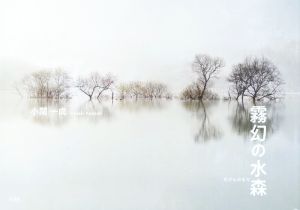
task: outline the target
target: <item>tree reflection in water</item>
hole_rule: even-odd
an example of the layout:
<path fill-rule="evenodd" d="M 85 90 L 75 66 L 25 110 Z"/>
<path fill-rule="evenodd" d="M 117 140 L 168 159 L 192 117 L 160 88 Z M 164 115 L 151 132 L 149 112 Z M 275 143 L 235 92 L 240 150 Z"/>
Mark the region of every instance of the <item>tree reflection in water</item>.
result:
<path fill-rule="evenodd" d="M 102 101 L 86 101 L 85 103 L 81 104 L 77 110 L 77 113 L 82 113 L 82 115 L 78 115 L 77 118 L 90 120 L 88 121 L 96 123 L 99 121 L 104 119 L 106 120 L 110 120 L 113 116 L 112 106 L 113 104 L 108 101 L 100 102 Z"/>
<path fill-rule="evenodd" d="M 250 139 L 249 138 L 251 134 L 250 132 L 253 126 L 253 125 L 250 121 L 250 110 L 252 106 L 252 105 L 243 106 L 242 104 L 229 102 L 230 107 L 232 107 L 232 110 L 229 116 L 229 120 L 232 126 L 233 131 L 242 136 L 246 139 Z M 263 124 L 266 125 L 267 131 L 267 137 L 273 134 L 279 127 L 279 123 L 282 119 L 282 115 L 281 114 L 282 108 L 283 108 L 281 103 L 271 102 L 263 105 L 266 106 L 267 110 L 267 119 L 266 123 Z"/>
<path fill-rule="evenodd" d="M 185 101 L 184 100 L 183 105 L 186 109 L 194 114 L 199 122 L 199 127 L 194 137 L 195 142 L 206 142 L 213 139 L 217 139 L 221 137 L 222 133 L 220 129 L 214 124 L 210 118 L 210 114 L 209 111 L 212 106 L 216 104 L 215 103 L 214 101 L 210 102 L 194 101 Z"/>
<path fill-rule="evenodd" d="M 27 115 L 29 114 L 31 119 L 35 122 L 39 124 L 46 125 L 50 125 L 52 124 L 56 126 L 59 126 L 66 123 L 69 119 L 68 115 L 62 115 L 61 112 L 62 109 L 68 110 L 69 108 L 69 100 L 65 99 L 64 100 L 60 100 L 41 98 L 32 98 L 27 101 L 26 113 Z"/>
<path fill-rule="evenodd" d="M 139 99 L 137 100 L 120 100 L 118 104 L 118 107 L 119 109 L 131 112 L 136 112 L 144 110 L 150 111 L 152 110 L 156 110 L 154 111 L 165 109 L 169 101 L 164 99 L 152 99 L 154 100 L 146 99 Z"/>
<path fill-rule="evenodd" d="M 53 124 L 54 125 L 59 126 L 66 123 L 71 119 L 84 119 L 89 121 L 95 123 L 103 119 L 110 119 L 112 116 L 112 112 L 110 108 L 111 104 L 107 105 L 104 103 L 89 101 L 83 103 L 76 107 L 70 108 L 71 104 L 69 100 L 60 100 L 38 99 L 30 99 L 27 104 L 27 108 L 26 113 L 29 113 L 33 121 L 40 124 L 49 125 Z"/>

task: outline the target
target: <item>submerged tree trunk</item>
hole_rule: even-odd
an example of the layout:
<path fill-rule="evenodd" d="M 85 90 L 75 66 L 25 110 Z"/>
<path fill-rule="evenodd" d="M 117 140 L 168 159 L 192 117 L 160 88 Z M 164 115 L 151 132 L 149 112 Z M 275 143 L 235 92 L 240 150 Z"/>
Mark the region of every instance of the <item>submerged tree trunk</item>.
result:
<path fill-rule="evenodd" d="M 242 104 L 244 107 L 244 93 L 242 93 Z"/>
<path fill-rule="evenodd" d="M 252 97 L 252 101 L 255 106 L 256 104 L 256 97 Z"/>
<path fill-rule="evenodd" d="M 206 89 L 206 82 L 205 84 L 202 91 L 201 92 L 201 96 L 200 94 L 199 100 L 203 101 L 201 100 L 203 99 Z"/>

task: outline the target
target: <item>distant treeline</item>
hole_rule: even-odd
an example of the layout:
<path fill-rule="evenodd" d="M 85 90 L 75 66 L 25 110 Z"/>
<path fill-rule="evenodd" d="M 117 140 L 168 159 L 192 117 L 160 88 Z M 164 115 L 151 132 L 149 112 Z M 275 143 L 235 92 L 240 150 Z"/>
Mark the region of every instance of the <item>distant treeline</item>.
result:
<path fill-rule="evenodd" d="M 94 98 L 100 99 L 104 93 L 109 93 L 113 100 L 116 93 L 118 99 L 122 100 L 128 98 L 138 99 L 143 98 L 153 99 L 154 98 L 164 98 L 171 99 L 172 95 L 166 84 L 158 81 L 136 81 L 116 84 L 116 77 L 109 73 L 104 75 L 97 72 L 90 73 L 88 76 L 75 79 L 70 76 L 67 72 L 61 69 L 43 70 L 26 75 L 23 80 L 15 85 L 16 90 L 21 94 L 25 92 L 27 97 L 60 99 L 71 97 L 70 88 L 72 87 L 76 88 L 91 100 Z M 232 99 L 244 101 L 245 97 L 251 98 L 253 102 L 266 99 L 271 100 L 278 98 L 281 92 L 281 87 L 283 83 L 279 70 L 269 59 L 263 57 L 259 58 L 255 57 L 247 57 L 240 63 L 233 66 L 230 74 L 227 79 L 229 84 L 228 93 L 225 99 L 231 100 Z M 182 100 L 212 100 L 219 99 L 219 96 L 211 90 L 213 83 L 218 77 L 221 70 L 225 65 L 223 59 L 218 57 L 213 57 L 203 54 L 197 54 L 192 65 L 192 70 L 195 74 L 195 79 L 179 95 Z"/>

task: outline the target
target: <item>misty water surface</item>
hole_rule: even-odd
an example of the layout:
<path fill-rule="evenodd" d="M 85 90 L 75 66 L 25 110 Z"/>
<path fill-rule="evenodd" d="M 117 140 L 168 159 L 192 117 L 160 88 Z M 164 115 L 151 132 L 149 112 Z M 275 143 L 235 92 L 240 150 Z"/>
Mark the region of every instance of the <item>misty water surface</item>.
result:
<path fill-rule="evenodd" d="M 69 101 L 56 102 L 43 100 L 23 100 L 11 94 L 2 93 L 0 116 L 0 209 L 7 210 L 97 210 L 101 209 L 108 210 L 158 210 L 163 209 L 194 210 L 291 210 L 300 209 L 300 110 L 300 97 L 288 97 L 283 101 L 266 105 L 268 110 L 266 154 L 262 159 L 266 164 L 267 196 L 261 198 L 250 196 L 250 164 L 257 160 L 251 155 L 250 128 L 248 108 L 244 108 L 233 101 L 197 102 L 185 102 L 178 100 L 158 100 L 148 101 L 142 100 L 91 102 L 75 98 Z M 35 114 L 40 108 L 48 113 L 44 115 Z M 230 178 L 236 178 L 235 182 Z"/>

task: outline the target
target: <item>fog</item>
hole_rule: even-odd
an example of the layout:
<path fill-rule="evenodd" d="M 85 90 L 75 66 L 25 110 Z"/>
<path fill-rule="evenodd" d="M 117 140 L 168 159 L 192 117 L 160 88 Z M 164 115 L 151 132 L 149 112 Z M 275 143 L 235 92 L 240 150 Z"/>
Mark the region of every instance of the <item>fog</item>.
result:
<path fill-rule="evenodd" d="M 9 89 L 14 81 L 22 77 L 24 73 L 39 69 L 61 67 L 70 72 L 75 76 L 93 71 L 106 72 L 111 72 L 118 77 L 118 81 L 141 80 L 159 80 L 168 84 L 173 91 L 179 91 L 192 80 L 191 63 L 196 53 L 205 53 L 224 58 L 226 65 L 219 81 L 214 85 L 218 90 L 228 86 L 225 79 L 233 64 L 241 61 L 248 55 L 266 56 L 278 66 L 286 82 L 285 91 L 300 91 L 299 56 L 300 42 L 299 37 L 300 3 L 296 0 L 288 0 L 220 1 L 187 0 L 183 1 L 165 0 L 140 1 L 130 0 L 126 1 L 66 0 L 46 0 L 42 1 L 32 0 L 25 1 L 17 0 L 0 0 L 0 89 Z"/>

